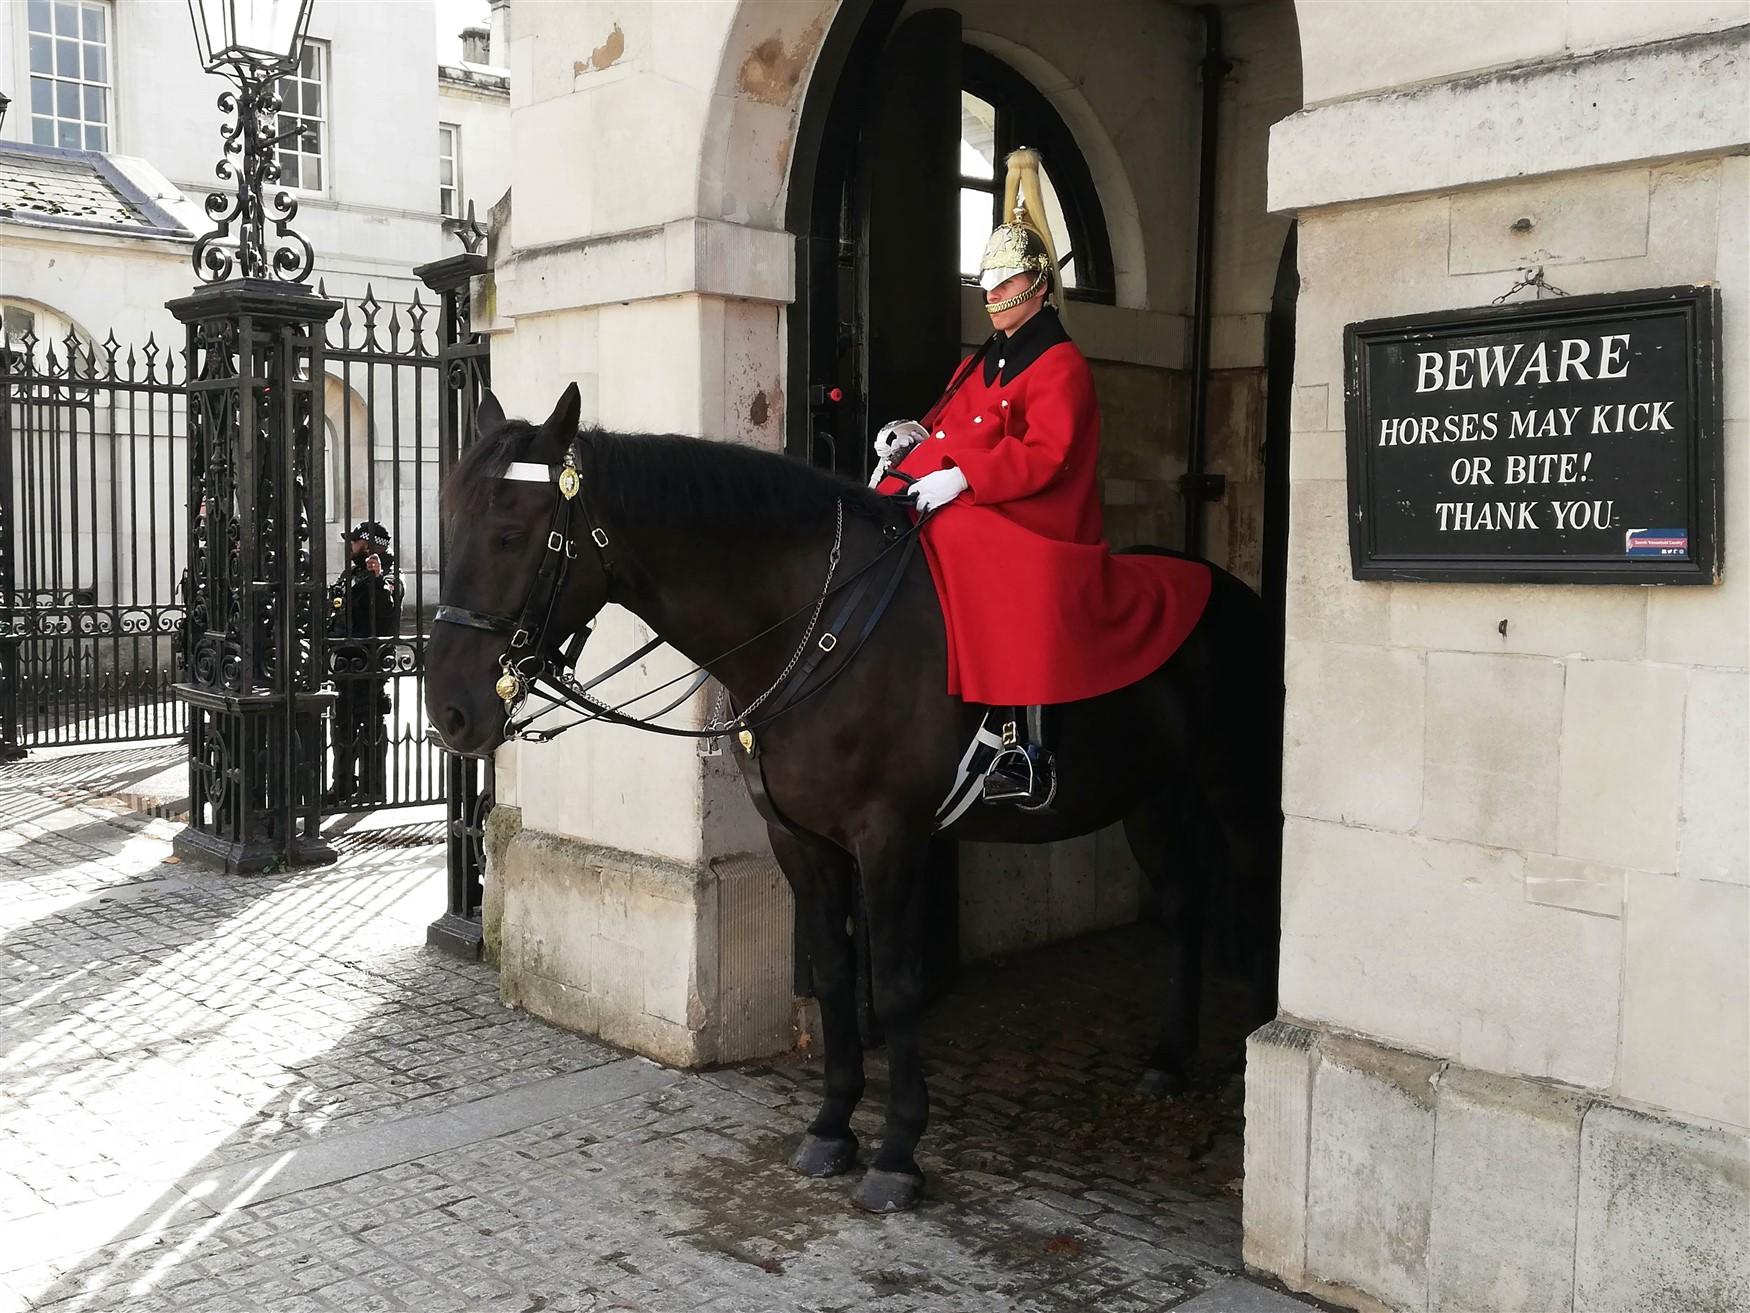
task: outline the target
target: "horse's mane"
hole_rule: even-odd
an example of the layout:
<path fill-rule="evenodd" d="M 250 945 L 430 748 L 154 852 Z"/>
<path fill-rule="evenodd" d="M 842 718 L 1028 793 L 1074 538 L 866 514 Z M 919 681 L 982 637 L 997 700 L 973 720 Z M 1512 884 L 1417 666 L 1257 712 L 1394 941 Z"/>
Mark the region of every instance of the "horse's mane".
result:
<path fill-rule="evenodd" d="M 587 446 L 585 494 L 592 511 L 611 523 L 661 529 L 690 529 L 762 537 L 812 529 L 827 519 L 836 500 L 843 499 L 851 510 L 879 517 L 883 500 L 863 486 L 791 458 L 730 441 L 711 441 L 679 435 L 620 434 L 586 427 L 580 437 Z M 449 513 L 469 516 L 484 510 L 497 480 L 513 461 L 524 459 L 540 434 L 536 425 L 510 421 L 494 436 L 477 440 L 466 449 L 444 484 L 441 503 Z"/>

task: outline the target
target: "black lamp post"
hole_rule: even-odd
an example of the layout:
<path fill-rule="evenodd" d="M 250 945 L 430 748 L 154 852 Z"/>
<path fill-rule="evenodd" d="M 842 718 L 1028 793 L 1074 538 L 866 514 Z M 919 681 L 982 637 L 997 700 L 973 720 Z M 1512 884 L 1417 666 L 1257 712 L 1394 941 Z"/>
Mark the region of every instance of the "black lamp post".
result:
<path fill-rule="evenodd" d="M 0 92 L 0 128 L 3 128 L 5 117 L 10 104 L 10 98 Z"/>
<path fill-rule="evenodd" d="M 235 193 L 211 192 L 204 207 L 217 226 L 198 240 L 193 251 L 197 275 L 205 281 L 220 281 L 238 273 L 243 277 L 300 283 L 310 272 L 313 257 L 309 243 L 289 228 L 298 203 L 283 190 L 270 190 L 279 180 L 278 145 L 305 130 L 301 123 L 285 134 L 274 134 L 280 105 L 275 83 L 299 66 L 313 0 L 188 0 L 202 67 L 233 80 L 237 89 L 222 92 L 217 105 L 237 121 L 223 129 L 224 153 L 215 172 L 222 181 L 235 184 Z M 217 243 L 231 236 L 235 225 L 236 257 Z"/>
<path fill-rule="evenodd" d="M 287 227 L 297 205 L 284 191 L 272 191 L 279 178 L 275 81 L 298 66 L 312 0 L 189 0 L 202 65 L 235 83 L 217 102 L 236 122 L 222 130 L 225 152 L 215 172 L 236 190 L 209 195 L 205 209 L 218 226 L 195 243 L 194 268 L 205 286 L 167 306 L 188 328 L 189 565 L 183 649 L 185 679 L 175 691 L 189 705 L 190 820 L 175 842 L 178 852 L 237 872 L 332 861 L 336 855 L 321 837 L 322 713 L 335 694 L 325 688 L 325 587 L 322 446 L 324 325 L 339 304 L 310 292 L 311 246 Z"/>

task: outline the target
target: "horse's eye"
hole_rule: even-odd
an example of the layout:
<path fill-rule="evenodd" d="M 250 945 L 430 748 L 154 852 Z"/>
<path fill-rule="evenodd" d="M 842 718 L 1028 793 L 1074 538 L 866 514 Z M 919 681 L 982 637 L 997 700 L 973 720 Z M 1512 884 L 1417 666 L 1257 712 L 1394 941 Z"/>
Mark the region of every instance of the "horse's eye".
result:
<path fill-rule="evenodd" d="M 499 541 L 502 546 L 511 546 L 523 540 L 526 535 L 522 530 L 512 530 L 501 533 Z"/>

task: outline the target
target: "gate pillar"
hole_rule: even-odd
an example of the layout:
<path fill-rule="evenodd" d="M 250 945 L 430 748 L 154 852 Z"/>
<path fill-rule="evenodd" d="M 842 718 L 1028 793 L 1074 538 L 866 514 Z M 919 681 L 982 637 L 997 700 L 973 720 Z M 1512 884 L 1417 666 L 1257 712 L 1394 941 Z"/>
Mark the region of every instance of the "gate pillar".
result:
<path fill-rule="evenodd" d="M 174 691 L 188 704 L 190 819 L 173 843 L 178 853 L 237 873 L 335 860 L 336 853 L 321 837 L 322 715 L 335 694 L 324 690 L 326 590 L 322 447 L 315 435 L 321 420 L 324 325 L 340 304 L 293 285 L 234 278 L 167 303 L 188 333 L 189 562 L 183 656 L 185 679 Z"/>
<path fill-rule="evenodd" d="M 472 279 L 488 270 L 488 257 L 476 250 L 485 233 L 475 222 L 471 203 L 467 221 L 459 231 L 466 252 L 415 268 L 414 273 L 439 297 L 439 459 L 440 477 L 447 477 L 474 434 L 476 408 L 483 392 L 490 385 L 490 354 L 485 336 L 473 330 L 471 322 Z M 493 763 L 446 753 L 447 908 L 427 929 L 427 945 L 472 961 L 481 955 L 485 816 L 492 806 Z M 440 581 L 444 556 L 444 536 L 439 537 Z"/>

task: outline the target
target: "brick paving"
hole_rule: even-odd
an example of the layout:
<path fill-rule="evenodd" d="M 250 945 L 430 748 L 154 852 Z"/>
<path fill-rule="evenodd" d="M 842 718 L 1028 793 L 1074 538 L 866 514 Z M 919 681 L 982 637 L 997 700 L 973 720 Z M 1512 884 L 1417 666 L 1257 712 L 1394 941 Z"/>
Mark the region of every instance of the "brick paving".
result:
<path fill-rule="evenodd" d="M 323 870 L 226 879 L 171 858 L 172 821 L 136 814 L 107 799 L 169 761 L 173 750 L 154 744 L 25 762 L 0 769 L 0 1310 L 238 1313 L 677 1311 L 1132 1311 L 1236 1307 L 1224 1290 L 1292 1309 L 1289 1297 L 1231 1282 L 1239 1267 L 1237 1066 L 1213 1062 L 1190 1098 L 1162 1103 L 1132 1093 L 1154 1023 L 1152 935 L 1133 928 L 973 970 L 933 1016 L 927 1038 L 935 1116 L 919 1159 L 932 1179 L 928 1201 L 912 1215 L 871 1219 L 849 1205 L 850 1179 L 810 1182 L 787 1171 L 783 1158 L 816 1106 L 819 1063 L 795 1058 L 699 1074 L 674 1073 L 501 1007 L 492 971 L 426 951 L 423 930 L 442 905 L 442 849 L 436 825 L 401 825 L 343 837 L 341 863 Z M 876 1054 L 858 1134 L 877 1139 L 883 1070 Z M 1236 1058 L 1239 1031 L 1215 1009 L 1216 1049 Z"/>

